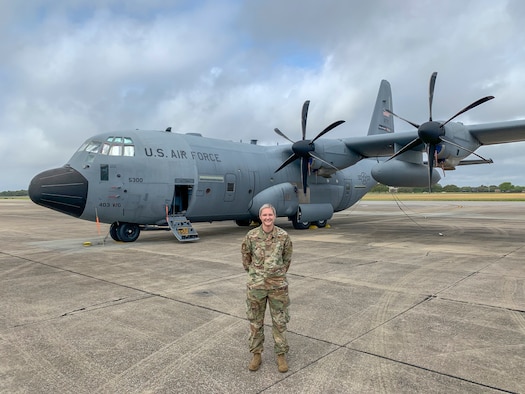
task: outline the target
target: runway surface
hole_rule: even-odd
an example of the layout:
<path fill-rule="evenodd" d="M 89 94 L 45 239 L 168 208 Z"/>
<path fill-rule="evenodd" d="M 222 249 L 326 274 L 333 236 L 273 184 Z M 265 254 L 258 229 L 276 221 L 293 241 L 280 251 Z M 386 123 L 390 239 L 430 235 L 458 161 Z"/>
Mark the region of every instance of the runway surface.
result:
<path fill-rule="evenodd" d="M 246 369 L 250 358 L 247 348 L 248 326 L 245 313 L 245 277 L 240 258 L 240 242 L 248 229 L 230 222 L 194 224 L 202 240 L 191 243 L 179 243 L 170 231 L 144 232 L 135 243 L 117 243 L 106 235 L 110 226 L 81 221 L 34 205 L 28 200 L 0 199 L 0 393 L 430 393 L 525 393 L 525 202 L 364 202 L 333 217 L 329 228 L 297 231 L 283 218 L 276 223 L 290 232 L 295 248 L 289 276 L 291 304 L 289 373 L 277 372 L 270 326 L 266 326 L 266 340 L 261 369 L 255 373 Z"/>

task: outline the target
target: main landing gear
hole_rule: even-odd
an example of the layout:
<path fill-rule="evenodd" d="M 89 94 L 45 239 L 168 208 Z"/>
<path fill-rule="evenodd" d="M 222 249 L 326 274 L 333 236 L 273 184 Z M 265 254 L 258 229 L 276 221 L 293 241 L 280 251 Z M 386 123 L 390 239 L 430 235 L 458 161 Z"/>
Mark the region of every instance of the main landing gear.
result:
<path fill-rule="evenodd" d="M 139 225 L 133 223 L 119 222 L 115 222 L 111 224 L 109 233 L 113 240 L 117 241 L 126 242 L 132 242 L 136 241 L 140 234 L 140 229 Z"/>
<path fill-rule="evenodd" d="M 291 220 L 294 228 L 300 230 L 308 229 L 311 225 L 313 225 L 319 228 L 325 228 L 327 224 L 327 220 L 322 220 L 311 222 L 305 221 L 301 221 L 297 218 L 297 214 L 291 218 Z"/>

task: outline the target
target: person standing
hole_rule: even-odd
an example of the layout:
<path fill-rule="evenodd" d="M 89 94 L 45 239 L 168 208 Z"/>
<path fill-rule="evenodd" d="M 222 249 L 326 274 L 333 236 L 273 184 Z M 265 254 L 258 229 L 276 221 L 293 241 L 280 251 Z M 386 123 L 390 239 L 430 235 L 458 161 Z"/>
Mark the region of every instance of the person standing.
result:
<path fill-rule="evenodd" d="M 253 355 L 248 367 L 252 371 L 258 371 L 262 361 L 261 357 L 264 341 L 264 317 L 267 303 L 269 305 L 272 321 L 272 332 L 274 340 L 274 350 L 277 356 L 278 371 L 287 373 L 288 367 L 286 358 L 289 348 L 286 336 L 287 324 L 289 320 L 289 306 L 290 302 L 286 274 L 290 266 L 293 248 L 291 239 L 285 230 L 275 226 L 276 212 L 274 207 L 270 204 L 264 204 L 259 211 L 260 226 L 249 231 L 242 242 L 241 250 L 243 267 L 248 274 L 247 289 L 247 316 L 250 323 L 249 350 Z"/>

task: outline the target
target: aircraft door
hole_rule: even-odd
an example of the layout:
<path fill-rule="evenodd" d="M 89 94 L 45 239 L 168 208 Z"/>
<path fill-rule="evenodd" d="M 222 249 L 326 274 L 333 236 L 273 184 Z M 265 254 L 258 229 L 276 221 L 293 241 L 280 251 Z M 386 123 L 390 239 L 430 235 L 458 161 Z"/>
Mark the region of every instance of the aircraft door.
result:
<path fill-rule="evenodd" d="M 248 209 L 251 209 L 253 204 L 253 198 L 257 193 L 258 179 L 258 175 L 259 175 L 257 171 L 249 171 L 249 187 L 248 192 L 250 196 L 250 200 L 249 204 Z"/>
<path fill-rule="evenodd" d="M 188 180 L 176 180 L 174 187 L 174 193 L 170 210 L 169 214 L 183 213 L 187 211 L 193 190 L 193 182 L 188 182 Z"/>
<path fill-rule="evenodd" d="M 351 179 L 345 177 L 344 182 L 344 187 L 342 196 L 341 201 L 339 207 L 339 209 L 345 209 L 350 205 L 352 197 L 352 186 Z"/>
<path fill-rule="evenodd" d="M 257 194 L 258 190 L 259 181 L 258 176 L 259 178 L 259 173 L 256 171 L 250 171 L 249 174 L 249 193 L 253 195 L 254 196 Z"/>

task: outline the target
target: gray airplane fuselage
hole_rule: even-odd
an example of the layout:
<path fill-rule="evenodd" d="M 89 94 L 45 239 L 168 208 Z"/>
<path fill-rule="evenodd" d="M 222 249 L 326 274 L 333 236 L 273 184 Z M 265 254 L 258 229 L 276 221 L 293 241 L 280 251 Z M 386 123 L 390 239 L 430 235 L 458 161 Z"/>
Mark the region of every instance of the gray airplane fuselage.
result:
<path fill-rule="evenodd" d="M 289 217 L 295 229 L 307 229 L 311 223 L 323 228 L 334 213 L 348 208 L 357 202 L 378 182 L 389 186 L 428 187 L 429 193 L 440 178 L 437 168 L 447 171 L 463 165 L 488 164 L 493 162 L 473 152 L 481 146 L 525 140 L 525 120 L 469 125 L 451 121 L 457 116 L 493 98 L 489 96 L 477 100 L 446 121 L 430 121 L 419 124 L 401 118 L 416 130 L 394 133 L 394 117 L 391 88 L 389 82 L 382 79 L 366 136 L 329 139 L 324 135 L 344 122 L 335 121 L 311 139 L 306 139 L 306 123 L 309 101 L 305 101 L 301 115 L 302 139 L 294 141 L 276 127 L 275 132 L 292 144 L 268 146 L 206 138 L 196 134 L 182 134 L 165 131 L 134 130 L 99 134 L 87 140 L 63 167 L 42 172 L 33 178 L 28 189 L 29 195 L 35 203 L 81 219 L 111 224 L 109 233 L 115 241 L 134 242 L 142 230 L 154 226 L 169 226 L 180 241 L 199 239 L 190 222 L 234 220 L 240 225 L 247 225 L 258 218 L 258 209 L 266 203 L 274 205 L 278 217 Z M 429 84 L 430 114 L 434 85 L 437 73 L 433 73 Z M 478 158 L 467 159 L 472 154 Z"/>
<path fill-rule="evenodd" d="M 264 146 L 206 138 L 198 135 L 182 134 L 160 131 L 136 130 L 101 134 L 94 136 L 84 143 L 63 168 L 50 170 L 34 178 L 49 179 L 44 188 L 49 190 L 48 196 L 34 197 L 40 204 L 83 219 L 105 223 L 124 222 L 146 225 L 165 225 L 167 214 L 182 212 L 192 222 L 207 222 L 225 220 L 243 221 L 256 219 L 258 206 L 254 211 L 254 197 L 276 185 L 294 185 L 300 189 L 301 181 L 299 161 L 276 173 L 275 171 L 289 154 L 289 146 Z M 359 200 L 377 183 L 370 175 L 371 168 L 378 163 L 374 160 L 363 160 L 348 169 L 338 171 L 327 177 L 312 174 L 308 176 L 309 204 L 331 204 L 334 211 L 344 210 Z M 277 188 L 276 192 L 268 195 L 269 202 L 277 206 L 288 198 Z M 79 184 L 76 193 L 73 184 Z M 281 216 L 287 216 L 281 212 L 277 213 Z"/>

